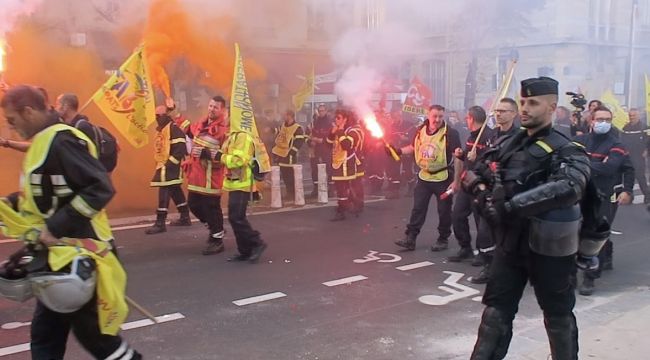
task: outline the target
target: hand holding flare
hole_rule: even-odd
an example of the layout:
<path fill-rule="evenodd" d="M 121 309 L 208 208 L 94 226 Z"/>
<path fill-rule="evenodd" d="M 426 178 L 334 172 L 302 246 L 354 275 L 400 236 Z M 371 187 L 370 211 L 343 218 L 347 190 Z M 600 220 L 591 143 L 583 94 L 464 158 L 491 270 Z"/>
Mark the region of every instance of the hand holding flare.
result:
<path fill-rule="evenodd" d="M 379 124 L 374 114 L 371 113 L 364 116 L 363 118 L 366 129 L 370 132 L 371 136 L 382 140 L 386 149 L 386 150 L 395 161 L 400 161 L 401 159 L 398 153 L 394 147 L 388 143 L 384 138 L 384 134 L 383 130 Z"/>

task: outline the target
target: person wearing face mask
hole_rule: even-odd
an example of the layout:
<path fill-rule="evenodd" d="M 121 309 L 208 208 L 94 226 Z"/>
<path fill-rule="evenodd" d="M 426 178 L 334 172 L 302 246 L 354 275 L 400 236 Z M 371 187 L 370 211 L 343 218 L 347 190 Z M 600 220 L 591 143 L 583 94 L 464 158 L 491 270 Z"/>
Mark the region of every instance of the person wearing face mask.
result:
<path fill-rule="evenodd" d="M 173 120 L 170 114 L 170 109 L 163 105 L 156 108 L 157 131 L 154 146 L 154 158 L 156 162 L 156 169 L 149 186 L 158 188 L 158 207 L 156 212 L 157 216 L 155 223 L 144 232 L 148 234 L 154 234 L 166 232 L 166 221 L 170 197 L 174 202 L 181 217 L 171 223 L 172 226 L 187 226 L 191 225 L 188 205 L 181 186 L 183 182 L 183 174 L 181 163 L 187 154 L 186 141 L 185 135 Z"/>
<path fill-rule="evenodd" d="M 586 150 L 589 155 L 592 172 L 592 178 L 599 191 L 608 198 L 616 197 L 614 202 L 604 201 L 601 206 L 601 214 L 607 218 L 610 224 L 613 223 L 615 211 L 614 206 L 619 205 L 625 205 L 631 203 L 634 182 L 633 167 L 627 148 L 618 139 L 617 132 L 612 126 L 612 114 L 610 110 L 602 105 L 593 109 L 592 129 L 590 133 L 577 136 L 574 141 L 584 145 Z M 578 290 L 581 295 L 588 296 L 593 294 L 595 285 L 595 279 L 600 278 L 601 270 L 610 268 L 612 262 L 613 246 L 612 240 L 607 240 L 599 255 L 599 269 L 585 271 L 583 281 Z M 613 189 L 623 177 L 623 191 L 618 193 Z"/>

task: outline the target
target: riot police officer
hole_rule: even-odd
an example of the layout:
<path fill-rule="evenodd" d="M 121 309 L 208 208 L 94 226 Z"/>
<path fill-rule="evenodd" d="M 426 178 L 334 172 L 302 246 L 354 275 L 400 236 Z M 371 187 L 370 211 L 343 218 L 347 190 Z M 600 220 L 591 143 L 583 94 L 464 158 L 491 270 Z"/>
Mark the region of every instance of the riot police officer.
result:
<path fill-rule="evenodd" d="M 527 79 L 521 82 L 521 124 L 523 129 L 503 139 L 478 161 L 473 171 L 468 171 L 463 178 L 463 187 L 476 197 L 478 209 L 491 226 L 496 243 L 496 248 L 483 301 L 486 307 L 483 313 L 477 339 L 471 359 L 502 359 L 506 355 L 512 335 L 512 325 L 525 285 L 530 280 L 543 313 L 553 359 L 577 359 L 578 347 L 577 325 L 573 311 L 575 296 L 576 258 L 581 214 L 579 205 L 590 176 L 589 160 L 584 149 L 552 129 L 552 116 L 557 107 L 558 93 L 558 81 L 547 77 Z"/>

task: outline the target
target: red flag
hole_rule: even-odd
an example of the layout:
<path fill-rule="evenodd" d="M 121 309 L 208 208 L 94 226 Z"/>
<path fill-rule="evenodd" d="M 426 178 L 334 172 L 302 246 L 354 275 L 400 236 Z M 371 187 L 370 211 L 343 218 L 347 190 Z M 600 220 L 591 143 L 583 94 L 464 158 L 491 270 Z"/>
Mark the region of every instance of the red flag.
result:
<path fill-rule="evenodd" d="M 415 114 L 426 115 L 433 96 L 431 89 L 424 84 L 416 77 L 414 77 L 411 82 L 402 111 Z"/>

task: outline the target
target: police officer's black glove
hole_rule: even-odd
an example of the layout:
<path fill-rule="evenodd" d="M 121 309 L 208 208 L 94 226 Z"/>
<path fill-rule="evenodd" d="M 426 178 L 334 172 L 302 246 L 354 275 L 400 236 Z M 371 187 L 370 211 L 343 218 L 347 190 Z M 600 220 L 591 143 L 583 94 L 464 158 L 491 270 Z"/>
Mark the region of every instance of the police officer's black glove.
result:
<path fill-rule="evenodd" d="M 400 157 L 402 154 L 402 149 L 391 144 L 386 144 L 386 145 L 384 148 L 384 149 L 386 153 L 389 157 L 393 157 L 392 156 L 391 150 Z"/>
<path fill-rule="evenodd" d="M 492 226 L 497 226 L 503 223 L 508 213 L 508 207 L 505 200 L 494 197 L 491 192 L 486 190 L 479 193 L 476 199 L 477 203 L 477 207 L 484 219 Z"/>

